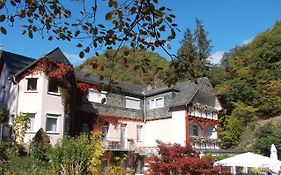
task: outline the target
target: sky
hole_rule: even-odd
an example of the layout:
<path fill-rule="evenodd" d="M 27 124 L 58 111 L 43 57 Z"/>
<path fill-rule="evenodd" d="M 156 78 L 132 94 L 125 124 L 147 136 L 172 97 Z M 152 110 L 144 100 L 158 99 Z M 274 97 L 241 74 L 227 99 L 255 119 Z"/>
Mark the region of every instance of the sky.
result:
<path fill-rule="evenodd" d="M 160 5 L 162 5 L 171 8 L 176 16 L 175 22 L 179 25 L 180 32 L 177 33 L 176 39 L 168 43 L 172 46 L 171 53 L 176 53 L 180 46 L 180 40 L 182 40 L 184 32 L 187 28 L 194 30 L 195 18 L 197 18 L 203 21 L 204 28 L 208 33 L 208 39 L 212 40 L 211 44 L 212 46 L 212 63 L 218 63 L 224 52 L 228 51 L 236 45 L 242 45 L 251 42 L 256 35 L 272 27 L 277 20 L 281 20 L 281 0 L 159 0 Z M 46 37 L 44 40 L 41 36 L 37 35 L 32 39 L 30 39 L 26 36 L 22 36 L 18 26 L 8 28 L 8 34 L 4 35 L 0 34 L 0 42 L 2 49 L 8 51 L 35 58 L 38 58 L 58 47 L 63 51 L 68 58 L 74 65 L 78 65 L 88 57 L 92 56 L 95 52 L 93 51 L 86 55 L 84 59 L 79 59 L 79 49 L 75 46 L 77 42 L 57 41 L 48 41 Z M 170 58 L 162 50 L 158 49 L 157 52 L 166 59 Z M 101 19 L 103 15 L 100 15 L 101 22 L 105 19 Z M 100 2 L 105 4 L 105 1 Z"/>

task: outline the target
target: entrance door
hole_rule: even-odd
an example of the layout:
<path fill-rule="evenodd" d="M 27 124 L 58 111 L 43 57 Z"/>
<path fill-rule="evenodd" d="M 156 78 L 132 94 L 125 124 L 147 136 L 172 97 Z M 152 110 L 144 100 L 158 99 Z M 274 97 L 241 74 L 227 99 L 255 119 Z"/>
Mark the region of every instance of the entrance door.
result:
<path fill-rule="evenodd" d="M 121 148 L 125 148 L 126 147 L 126 143 L 127 139 L 126 136 L 126 124 L 121 124 L 121 131 L 120 140 L 120 144 Z"/>

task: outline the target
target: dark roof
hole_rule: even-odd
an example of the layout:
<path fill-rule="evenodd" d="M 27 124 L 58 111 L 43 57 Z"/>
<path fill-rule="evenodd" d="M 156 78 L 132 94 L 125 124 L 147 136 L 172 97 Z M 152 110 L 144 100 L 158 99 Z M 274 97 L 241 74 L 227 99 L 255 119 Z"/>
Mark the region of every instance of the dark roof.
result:
<path fill-rule="evenodd" d="M 186 105 L 192 102 L 196 102 L 213 107 L 214 109 L 216 106 L 216 96 L 210 82 L 208 78 L 204 77 L 197 80 L 197 84 L 193 83 L 195 82 L 188 81 L 174 85 L 177 87 L 174 87 L 180 91 L 180 92 L 176 94 L 175 98 L 173 100 L 170 105 L 170 107 L 174 107 L 179 106 Z"/>
<path fill-rule="evenodd" d="M 201 89 L 200 88 L 194 97 L 195 98 L 191 101 L 196 102 L 206 105 L 213 107 L 215 107 L 216 103 L 216 98 L 215 94 L 209 92 Z"/>
<path fill-rule="evenodd" d="M 214 93 L 213 94 L 213 89 L 210 83 L 208 78 L 204 77 L 197 80 L 197 84 L 189 80 L 177 84 L 171 87 L 166 87 L 156 88 L 148 90 L 149 89 L 143 89 L 137 86 L 121 82 L 117 82 L 117 84 L 111 86 L 115 87 L 123 92 L 139 96 L 151 96 L 163 93 L 172 91 L 177 93 L 171 102 L 169 107 L 173 107 L 182 106 L 186 105 L 192 102 L 198 102 L 202 104 L 208 105 L 215 108 L 216 101 L 216 97 Z M 80 71 L 76 71 L 75 73 L 77 81 L 89 83 L 89 84 L 102 85 L 102 84 L 107 85 L 109 84 L 109 79 L 104 78 L 102 81 L 98 76 L 94 76 Z"/>
<path fill-rule="evenodd" d="M 1 60 L 3 61 L 9 72 L 9 76 L 11 76 L 17 73 L 25 67 L 35 61 L 35 59 L 33 58 L 28 57 L 20 55 L 6 51 L 2 51 L 1 49 L 0 54 Z"/>
<path fill-rule="evenodd" d="M 147 96 L 151 96 L 156 95 L 161 93 L 170 92 L 168 91 L 173 91 L 178 90 L 174 88 L 174 86 L 171 87 L 165 86 L 158 88 L 147 89 L 143 89 L 144 95 Z"/>
<path fill-rule="evenodd" d="M 54 49 L 54 50 L 50 52 L 45 55 L 46 56 L 52 60 L 56 62 L 67 64 L 70 64 L 69 60 L 68 60 L 60 49 L 61 48 L 58 48 Z M 15 73 L 15 77 L 19 76 L 20 75 L 29 69 L 37 63 L 41 58 L 40 59 L 34 60 L 29 64 L 22 68 L 22 69 Z"/>
<path fill-rule="evenodd" d="M 172 101 L 170 105 L 170 107 L 173 107 L 182 106 L 190 103 L 196 94 L 199 89 L 199 85 L 198 87 L 195 83 L 189 82 L 190 83 L 186 85 L 185 88 L 184 88 L 178 93 L 177 93 L 175 97 Z"/>
<path fill-rule="evenodd" d="M 88 75 L 87 73 L 79 71 L 76 71 L 75 73 L 76 79 L 77 81 L 84 82 L 97 85 L 102 85 L 100 84 L 108 85 L 109 83 L 109 79 L 105 78 L 102 81 L 98 76 Z M 143 89 L 137 86 L 136 86 L 129 84 L 121 82 L 118 82 L 112 86 L 115 87 L 123 92 L 124 92 L 140 96 L 143 96 Z"/>
<path fill-rule="evenodd" d="M 58 46 L 57 48 L 50 52 L 45 55 L 47 56 L 54 61 L 61 63 L 72 65 L 71 64 L 69 61 L 60 49 Z"/>
<path fill-rule="evenodd" d="M 206 153 L 219 154 L 236 154 L 234 155 L 239 154 L 245 153 L 248 151 L 238 150 L 232 150 L 218 149 L 205 149 L 201 150 L 202 153 Z"/>

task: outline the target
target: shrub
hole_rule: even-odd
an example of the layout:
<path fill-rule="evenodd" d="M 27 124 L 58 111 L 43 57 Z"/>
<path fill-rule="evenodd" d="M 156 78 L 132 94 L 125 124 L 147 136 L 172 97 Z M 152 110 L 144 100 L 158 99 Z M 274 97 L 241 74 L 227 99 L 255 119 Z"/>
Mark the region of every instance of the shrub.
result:
<path fill-rule="evenodd" d="M 85 174 L 87 173 L 87 169 L 88 161 L 89 161 L 93 146 L 91 140 L 87 138 L 88 137 L 83 135 L 75 138 L 69 137 L 67 137 L 58 142 L 53 148 L 51 148 L 48 154 L 48 157 L 50 161 L 53 172 L 53 174 L 70 175 L 74 175 Z"/>
<path fill-rule="evenodd" d="M 29 156 L 21 156 L 23 157 L 17 156 L 9 156 L 9 161 L 7 161 L 1 164 L 1 166 L 3 174 L 8 175 L 36 175 L 45 175 L 50 174 L 48 166 L 48 164 L 44 162 L 38 160 Z"/>
<path fill-rule="evenodd" d="M 47 152 L 51 147 L 49 136 L 45 133 L 43 129 L 42 128 L 38 130 L 36 134 L 32 140 L 31 144 L 30 145 L 30 152 L 31 156 L 39 159 L 40 160 L 46 161 L 47 159 Z"/>
<path fill-rule="evenodd" d="M 178 144 L 165 144 L 158 141 L 159 156 L 154 156 L 150 157 L 148 161 L 149 167 L 149 175 L 168 175 L 172 174 L 183 175 L 189 174 L 196 175 L 212 175 L 216 174 L 220 171 L 220 167 L 213 166 L 213 161 L 210 157 L 206 157 L 200 158 L 199 153 L 194 150 L 191 145 L 182 146 Z"/>
<path fill-rule="evenodd" d="M 113 165 L 111 165 L 107 167 L 104 172 L 104 175 L 128 175 L 129 171 L 119 166 Z"/>
<path fill-rule="evenodd" d="M 5 122 L 8 121 L 9 111 L 6 107 L 2 107 L 1 109 L 0 107 L 0 124 Z"/>
<path fill-rule="evenodd" d="M 93 174 L 100 174 L 101 172 L 101 163 L 102 163 L 101 159 L 104 153 L 104 151 L 101 145 L 100 139 L 102 135 L 102 132 L 98 131 L 93 131 L 91 134 L 91 141 L 93 144 L 93 145 L 89 162 L 88 171 L 92 173 Z"/>
<path fill-rule="evenodd" d="M 27 155 L 27 151 L 25 146 L 21 144 L 19 144 L 15 142 L 7 144 L 6 154 L 9 156 L 25 156 Z"/>
<path fill-rule="evenodd" d="M 7 156 L 6 151 L 7 150 L 9 146 L 8 143 L 4 142 L 1 142 L 0 145 L 0 165 L 2 161 L 3 163 L 3 161 L 7 160 Z"/>

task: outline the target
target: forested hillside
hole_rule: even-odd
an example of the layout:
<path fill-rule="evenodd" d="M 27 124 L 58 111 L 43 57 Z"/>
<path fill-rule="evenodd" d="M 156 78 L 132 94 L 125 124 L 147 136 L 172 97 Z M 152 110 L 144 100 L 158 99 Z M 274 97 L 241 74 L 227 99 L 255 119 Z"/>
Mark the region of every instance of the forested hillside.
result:
<path fill-rule="evenodd" d="M 233 48 L 229 53 L 225 54 L 220 65 L 215 67 L 209 72 L 209 76 L 216 87 L 217 92 L 220 97 L 225 109 L 221 117 L 220 124 L 222 128 L 222 146 L 225 148 L 232 148 L 238 145 L 241 141 L 241 136 L 247 134 L 243 131 L 250 132 L 254 130 L 256 122 L 280 115 L 281 111 L 281 23 L 279 20 L 274 27 L 256 36 L 252 42 L 246 45 Z M 252 143 L 251 149 L 265 153 L 258 146 L 260 140 L 255 139 L 255 143 Z M 255 138 L 261 137 L 260 139 L 268 137 L 272 133 L 268 131 L 261 134 L 256 133 Z M 281 139 L 271 139 L 270 143 L 262 144 L 270 149 L 270 144 Z M 281 149 L 281 143 L 275 143 L 279 149 Z M 279 129 L 280 133 L 276 135 L 281 138 L 281 129 Z M 252 129 L 245 130 L 247 127 Z M 268 128 L 273 127 L 265 126 Z"/>
<path fill-rule="evenodd" d="M 122 47 L 113 61 L 111 62 L 104 58 L 106 57 L 110 57 L 110 55 L 114 54 L 114 51 L 109 51 L 99 56 L 95 56 L 90 58 L 86 60 L 79 66 L 75 69 L 86 72 L 89 74 L 101 76 L 121 81 L 130 83 L 144 87 L 149 85 L 154 86 L 162 86 L 163 84 L 162 80 L 169 66 L 169 62 L 165 59 L 161 57 L 156 53 L 150 52 L 143 50 L 131 50 L 126 47 Z"/>

